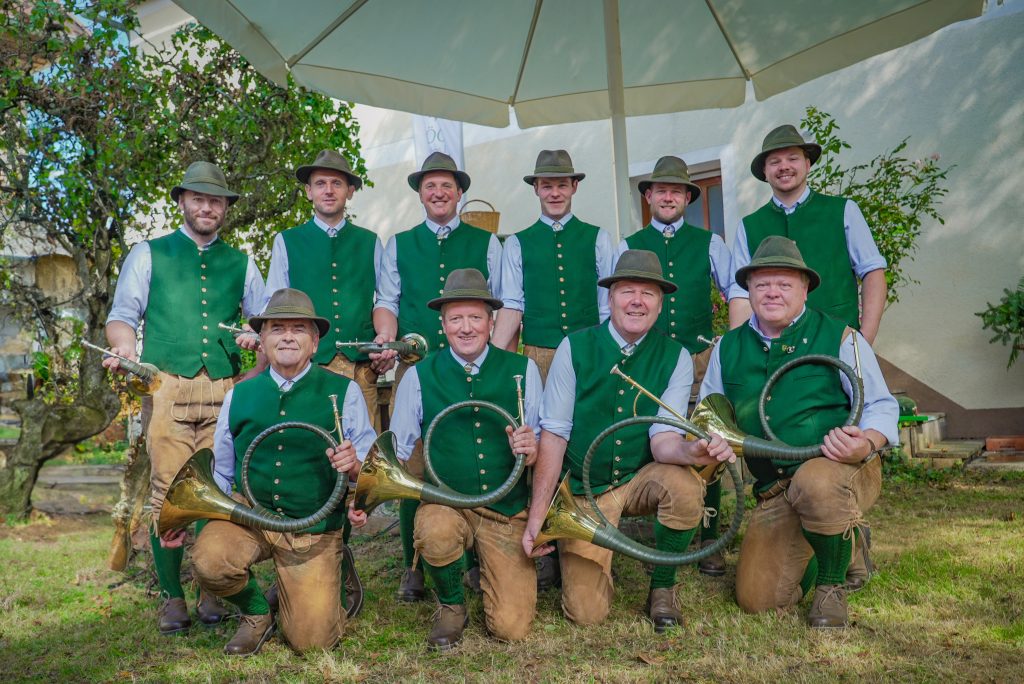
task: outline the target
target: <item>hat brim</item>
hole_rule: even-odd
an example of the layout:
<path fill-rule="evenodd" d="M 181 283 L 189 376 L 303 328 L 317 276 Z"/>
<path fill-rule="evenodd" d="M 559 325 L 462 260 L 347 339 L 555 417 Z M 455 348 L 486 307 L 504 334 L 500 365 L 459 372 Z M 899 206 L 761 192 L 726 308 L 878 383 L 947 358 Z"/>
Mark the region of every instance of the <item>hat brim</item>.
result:
<path fill-rule="evenodd" d="M 180 195 L 183 191 L 188 190 L 199 193 L 209 195 L 225 197 L 227 199 L 229 206 L 233 204 L 239 199 L 240 195 L 217 185 L 206 183 L 188 183 L 175 186 L 171 189 L 170 194 L 172 201 L 177 202 Z"/>
<path fill-rule="evenodd" d="M 663 177 L 663 178 L 643 180 L 638 183 L 638 187 L 641 194 L 645 194 L 648 189 L 656 183 L 676 184 L 685 185 L 690 190 L 691 194 L 689 202 L 694 202 L 701 194 L 701 188 L 693 183 L 678 177 Z"/>
<path fill-rule="evenodd" d="M 635 271 L 623 269 L 618 269 L 615 274 L 602 278 L 598 280 L 598 285 L 602 287 L 609 288 L 616 282 L 624 280 L 653 282 L 659 285 L 659 286 L 666 295 L 674 292 L 678 289 L 676 285 L 670 281 L 653 276 L 649 273 L 641 271 Z"/>
<path fill-rule="evenodd" d="M 408 176 L 408 181 L 409 185 L 414 191 L 419 192 L 421 180 L 427 174 L 437 172 L 452 173 L 462 192 L 466 192 L 469 188 L 471 183 L 470 177 L 466 172 L 457 170 L 453 171 L 446 169 L 428 169 L 414 172 Z"/>
<path fill-rule="evenodd" d="M 805 152 L 812 166 L 820 157 L 822 149 L 820 145 L 813 143 L 794 144 L 784 143 L 763 151 L 756 156 L 751 163 L 750 171 L 755 178 L 763 182 L 767 182 L 764 170 L 764 163 L 768 155 L 775 151 L 792 147 L 801 147 Z"/>
<path fill-rule="evenodd" d="M 328 320 L 324 318 L 289 312 L 283 312 L 274 314 L 253 316 L 247 321 L 255 333 L 260 333 L 263 325 L 267 320 L 282 319 L 303 319 L 313 321 L 318 330 L 320 339 L 326 336 L 330 328 L 330 324 Z"/>
<path fill-rule="evenodd" d="M 308 165 L 304 165 L 297 168 L 294 175 L 298 180 L 304 184 L 309 184 L 309 177 L 314 170 L 328 170 L 341 173 L 347 177 L 349 185 L 352 185 L 357 190 L 361 189 L 363 183 L 361 178 L 350 172 L 343 169 L 328 166 Z"/>
<path fill-rule="evenodd" d="M 767 269 L 785 269 L 797 271 L 807 274 L 809 278 L 808 288 L 808 292 L 815 290 L 820 284 L 821 280 L 819 274 L 812 269 L 788 259 L 782 257 L 768 261 L 763 261 L 756 264 L 752 263 L 745 266 L 737 270 L 735 274 L 735 280 L 744 290 L 748 290 L 747 283 L 749 275 L 758 270 Z"/>
<path fill-rule="evenodd" d="M 494 310 L 500 309 L 504 306 L 502 300 L 493 297 L 488 294 L 485 296 L 476 290 L 456 291 L 447 294 L 428 301 L 427 306 L 432 309 L 440 311 L 441 307 L 447 303 L 462 301 L 479 301 L 489 305 Z"/>
<path fill-rule="evenodd" d="M 525 183 L 532 186 L 537 179 L 546 178 L 570 178 L 577 181 L 581 181 L 586 177 L 586 173 L 554 172 L 545 172 L 524 176 L 523 179 Z"/>

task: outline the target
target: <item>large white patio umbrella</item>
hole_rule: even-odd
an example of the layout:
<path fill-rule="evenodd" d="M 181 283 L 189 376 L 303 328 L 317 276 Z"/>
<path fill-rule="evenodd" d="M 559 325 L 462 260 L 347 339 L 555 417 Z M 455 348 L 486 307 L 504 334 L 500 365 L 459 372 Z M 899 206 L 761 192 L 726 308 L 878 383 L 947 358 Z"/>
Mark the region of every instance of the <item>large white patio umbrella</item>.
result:
<path fill-rule="evenodd" d="M 508 126 L 510 105 L 521 127 L 611 118 L 619 230 L 629 223 L 629 190 L 624 117 L 741 105 L 750 80 L 758 101 L 871 56 L 907 44 L 949 24 L 981 15 L 985 0 L 625 0 L 458 0 L 173 0 L 234 47 L 270 80 L 283 85 L 289 72 L 297 83 L 342 100 L 491 126 Z"/>

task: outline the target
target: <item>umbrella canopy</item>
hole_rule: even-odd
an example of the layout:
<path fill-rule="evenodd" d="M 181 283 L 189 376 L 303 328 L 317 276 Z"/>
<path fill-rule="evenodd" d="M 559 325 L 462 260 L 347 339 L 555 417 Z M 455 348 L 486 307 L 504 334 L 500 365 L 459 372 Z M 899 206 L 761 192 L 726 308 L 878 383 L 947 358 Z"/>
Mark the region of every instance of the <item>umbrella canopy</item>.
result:
<path fill-rule="evenodd" d="M 951 23 L 982 14 L 985 0 L 632 0 L 627 2 L 582 0 L 306 0 L 296 4 L 274 0 L 174 0 L 181 7 L 228 42 L 271 80 L 284 85 L 289 71 L 297 83 L 347 101 L 492 126 L 507 126 L 511 105 L 521 127 L 611 118 L 618 193 L 629 193 L 623 117 L 742 105 L 748 79 L 760 100 L 879 53 L 907 44 Z M 620 199 L 620 221 L 629 215 Z"/>

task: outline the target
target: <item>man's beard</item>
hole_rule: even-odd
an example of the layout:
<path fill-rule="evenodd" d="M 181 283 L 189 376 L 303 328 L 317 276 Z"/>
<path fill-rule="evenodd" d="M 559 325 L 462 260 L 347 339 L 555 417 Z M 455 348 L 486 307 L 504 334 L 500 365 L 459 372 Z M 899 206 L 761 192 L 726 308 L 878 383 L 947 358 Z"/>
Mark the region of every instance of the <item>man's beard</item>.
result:
<path fill-rule="evenodd" d="M 206 237 L 217 233 L 223 224 L 224 217 L 222 216 L 212 227 L 202 226 L 198 224 L 196 220 L 198 212 L 186 206 L 183 209 L 184 222 L 193 233 Z"/>

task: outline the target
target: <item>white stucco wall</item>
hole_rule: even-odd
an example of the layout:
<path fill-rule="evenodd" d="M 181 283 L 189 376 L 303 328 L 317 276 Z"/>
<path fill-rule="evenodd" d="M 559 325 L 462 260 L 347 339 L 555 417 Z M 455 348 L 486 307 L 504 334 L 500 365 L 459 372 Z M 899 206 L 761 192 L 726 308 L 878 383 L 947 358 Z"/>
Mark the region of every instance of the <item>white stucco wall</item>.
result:
<path fill-rule="evenodd" d="M 1024 0 L 1009 0 L 978 19 L 952 26 L 910 45 L 821 78 L 763 102 L 750 102 L 737 109 L 630 118 L 627 123 L 631 175 L 649 172 L 658 156 L 676 153 L 692 164 L 719 156 L 721 161 L 727 241 L 731 244 L 738 220 L 768 199 L 768 188 L 750 175 L 748 166 L 766 131 L 783 122 L 797 123 L 808 104 L 832 113 L 841 125 L 841 136 L 854 147 L 841 158 L 845 164 L 864 162 L 911 135 L 906 155 L 917 159 L 939 152 L 942 165 L 955 167 L 949 176 L 950 191 L 941 208 L 946 224 L 926 223 L 909 274 L 921 283 L 901 290 L 901 301 L 886 312 L 876 348 L 880 354 L 913 376 L 969 409 L 1024 407 L 1024 362 L 1006 371 L 1007 348 L 991 345 L 975 314 L 1015 284 L 1024 271 L 1024 13 Z M 607 226 L 615 224 L 609 122 L 590 122 L 526 130 L 465 126 L 466 168 L 474 180 L 467 196 L 488 199 L 502 213 L 501 233 L 513 232 L 534 222 L 538 209 L 536 198 L 520 178 L 530 171 L 540 148 L 568 148 L 577 169 L 587 174 L 574 200 L 574 211 L 588 221 Z M 422 220 L 422 210 L 404 178 L 414 169 L 411 115 L 359 106 L 356 111 L 363 128 L 362 143 L 374 188 L 358 192 L 351 205 L 361 223 L 387 236 Z M 638 196 L 632 210 L 637 228 L 640 220 Z"/>

